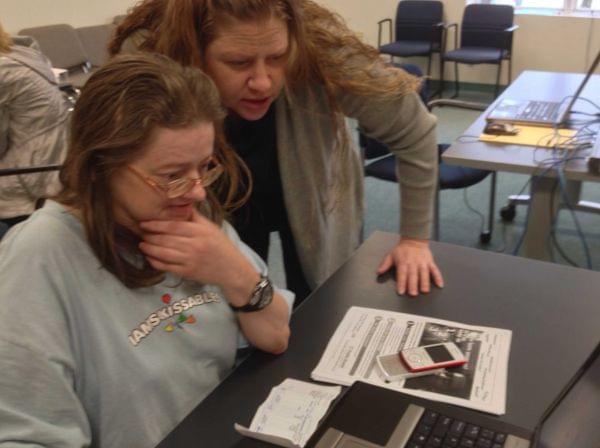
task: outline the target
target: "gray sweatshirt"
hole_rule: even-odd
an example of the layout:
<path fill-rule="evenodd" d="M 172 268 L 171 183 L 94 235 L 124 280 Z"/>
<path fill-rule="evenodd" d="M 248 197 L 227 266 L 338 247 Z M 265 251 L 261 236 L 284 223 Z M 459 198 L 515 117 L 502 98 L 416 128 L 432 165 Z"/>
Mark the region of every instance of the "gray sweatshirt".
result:
<path fill-rule="evenodd" d="M 0 405 L 0 446 L 105 447 L 154 447 L 220 382 L 234 364 L 236 351 L 243 339 L 234 314 L 217 288 L 168 277 L 158 285 L 134 290 L 127 288 L 111 274 L 102 268 L 88 245 L 81 224 L 59 204 L 50 201 L 26 222 L 12 229 L 0 243 Z M 256 266 L 264 273 L 265 265 L 237 236 L 228 224 L 224 230 Z M 292 310 L 293 294 L 280 290 Z"/>

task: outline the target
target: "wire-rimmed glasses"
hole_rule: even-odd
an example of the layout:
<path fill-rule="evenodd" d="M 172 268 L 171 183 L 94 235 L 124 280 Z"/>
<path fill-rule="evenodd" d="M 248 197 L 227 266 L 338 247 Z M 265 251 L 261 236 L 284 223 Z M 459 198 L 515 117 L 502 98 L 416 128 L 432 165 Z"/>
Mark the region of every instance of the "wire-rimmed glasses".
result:
<path fill-rule="evenodd" d="M 194 188 L 198 184 L 206 187 L 212 184 L 223 172 L 223 167 L 212 155 L 200 168 L 200 176 L 196 178 L 180 177 L 165 183 L 158 182 L 131 165 L 127 165 L 127 168 L 150 186 L 161 191 L 170 199 L 177 198 L 184 195 Z"/>

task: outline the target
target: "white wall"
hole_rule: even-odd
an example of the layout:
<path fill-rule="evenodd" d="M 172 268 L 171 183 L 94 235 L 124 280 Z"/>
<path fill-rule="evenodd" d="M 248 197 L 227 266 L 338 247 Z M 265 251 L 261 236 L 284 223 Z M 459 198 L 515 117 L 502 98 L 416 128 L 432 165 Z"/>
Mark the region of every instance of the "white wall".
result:
<path fill-rule="evenodd" d="M 556 17 L 518 15 L 515 22 L 521 27 L 515 34 L 514 49 L 513 80 L 522 70 L 529 69 L 561 71 L 584 72 L 600 47 L 600 17 L 593 20 L 588 18 Z M 137 0 L 0 0 L 0 20 L 9 32 L 16 32 L 23 28 L 55 23 L 69 23 L 75 27 L 110 22 L 115 15 L 126 13 L 127 9 L 135 4 Z M 360 33 L 367 42 L 377 45 L 377 21 L 389 17 L 394 17 L 397 0 L 317 0 L 322 4 L 338 12 L 354 30 Z M 495 82 L 495 67 L 477 66 L 470 68 L 462 64 L 460 68 L 461 80 L 473 82 L 491 83 Z M 446 21 L 460 23 L 466 0 L 444 0 Z M 453 79 L 453 71 L 452 64 L 447 64 L 446 79 Z M 413 58 L 410 60 L 419 63 L 426 69 L 426 60 Z M 436 57 L 432 77 L 438 78 Z M 591 32 L 590 52 L 586 53 L 586 45 Z M 501 79 L 506 80 L 506 68 Z"/>
<path fill-rule="evenodd" d="M 0 0 L 0 20 L 7 31 L 16 34 L 20 29 L 51 24 L 68 23 L 75 27 L 92 25 L 111 22 L 115 15 L 124 14 L 128 8 L 135 4 L 137 0 Z"/>

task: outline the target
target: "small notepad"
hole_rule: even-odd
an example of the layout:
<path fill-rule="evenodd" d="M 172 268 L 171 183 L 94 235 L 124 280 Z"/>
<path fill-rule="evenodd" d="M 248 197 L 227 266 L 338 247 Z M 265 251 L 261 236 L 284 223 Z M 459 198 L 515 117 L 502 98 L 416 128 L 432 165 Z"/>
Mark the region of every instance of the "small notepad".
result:
<path fill-rule="evenodd" d="M 341 392 L 341 386 L 323 386 L 292 379 L 286 379 L 279 385 L 273 388 L 265 402 L 260 405 L 248 429 L 240 424 L 234 424 L 234 428 L 242 435 L 271 443 L 288 448 L 302 448 L 316 429 L 320 420 L 325 414 L 331 403 Z"/>

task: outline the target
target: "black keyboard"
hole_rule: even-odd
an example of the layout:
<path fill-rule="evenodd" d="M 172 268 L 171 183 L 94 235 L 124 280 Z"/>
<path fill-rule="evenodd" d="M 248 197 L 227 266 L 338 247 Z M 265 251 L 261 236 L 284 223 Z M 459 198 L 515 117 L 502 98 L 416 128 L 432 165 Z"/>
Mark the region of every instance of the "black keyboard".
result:
<path fill-rule="evenodd" d="M 507 435 L 503 433 L 496 432 L 479 426 L 460 421 L 431 410 L 425 410 L 417 426 L 414 431 L 408 444 L 404 448 L 503 448 Z"/>
<path fill-rule="evenodd" d="M 555 121 L 557 117 L 559 111 L 560 103 L 555 102 L 535 101 L 530 101 L 524 111 L 519 114 L 518 118 L 521 119 L 545 121 Z"/>

